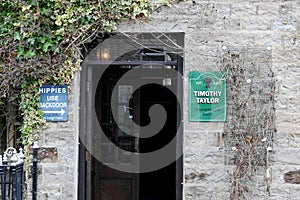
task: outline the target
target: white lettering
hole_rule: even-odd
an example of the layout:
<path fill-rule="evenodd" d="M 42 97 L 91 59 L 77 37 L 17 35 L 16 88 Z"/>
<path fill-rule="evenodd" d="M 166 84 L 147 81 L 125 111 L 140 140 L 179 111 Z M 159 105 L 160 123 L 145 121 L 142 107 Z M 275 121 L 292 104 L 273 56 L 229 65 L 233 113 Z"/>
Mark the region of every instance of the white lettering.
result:
<path fill-rule="evenodd" d="M 39 89 L 39 93 L 56 93 L 58 94 L 63 93 L 67 93 L 67 89 L 65 87 L 61 88 L 62 87 L 56 87 L 46 88 L 40 87 Z"/>
<path fill-rule="evenodd" d="M 204 96 L 209 97 L 209 96 L 216 97 L 220 97 L 221 95 L 221 91 L 193 91 L 195 97 L 206 97 Z"/>
<path fill-rule="evenodd" d="M 47 96 L 47 101 L 58 101 L 59 100 L 59 96 Z"/>
<path fill-rule="evenodd" d="M 200 104 L 219 104 L 219 98 L 196 98 L 197 103 Z"/>
<path fill-rule="evenodd" d="M 43 108 L 58 108 L 67 107 L 67 103 L 65 102 L 55 102 L 51 103 L 45 102 L 47 103 L 40 103 L 40 107 Z"/>

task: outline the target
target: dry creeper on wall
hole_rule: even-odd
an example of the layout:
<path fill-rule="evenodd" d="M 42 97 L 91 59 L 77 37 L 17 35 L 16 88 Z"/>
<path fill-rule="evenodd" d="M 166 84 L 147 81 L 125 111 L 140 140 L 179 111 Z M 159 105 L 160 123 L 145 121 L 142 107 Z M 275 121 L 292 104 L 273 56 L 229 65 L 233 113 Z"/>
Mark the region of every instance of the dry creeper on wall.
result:
<path fill-rule="evenodd" d="M 231 175 L 230 199 L 257 199 L 269 194 L 270 184 L 270 171 L 269 167 L 272 154 L 272 146 L 273 134 L 276 132 L 274 122 L 275 113 L 274 100 L 275 85 L 274 74 L 271 68 L 271 49 L 267 48 L 240 48 L 242 47 L 230 48 L 224 47 L 221 58 L 220 65 L 220 70 L 226 72 L 228 107 L 228 118 L 224 127 L 225 141 L 225 164 L 236 166 Z M 264 188 L 261 188 L 262 184 Z"/>

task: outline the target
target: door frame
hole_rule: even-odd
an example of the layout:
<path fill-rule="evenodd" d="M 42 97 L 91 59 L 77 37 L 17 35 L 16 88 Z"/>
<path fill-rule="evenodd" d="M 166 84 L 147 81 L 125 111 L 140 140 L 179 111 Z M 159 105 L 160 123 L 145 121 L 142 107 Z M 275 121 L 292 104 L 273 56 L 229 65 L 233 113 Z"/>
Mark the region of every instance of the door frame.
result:
<path fill-rule="evenodd" d="M 96 67 L 99 68 L 110 65 L 112 66 L 127 65 L 136 66 L 141 65 L 145 66 L 150 65 L 169 65 L 176 66 L 176 70 L 178 71 L 177 84 L 177 98 L 179 102 L 179 105 L 183 106 L 183 69 L 184 65 L 183 60 L 183 53 L 177 53 L 177 61 L 150 61 L 112 61 L 90 60 L 82 64 L 82 69 L 80 75 L 80 132 L 83 133 L 86 129 L 86 125 L 87 115 L 91 114 L 91 110 L 88 109 L 90 93 L 89 88 L 92 84 L 92 79 L 88 69 Z M 83 144 L 79 138 L 78 177 L 78 200 L 87 200 L 91 199 L 92 185 L 91 176 L 92 178 L 91 169 L 92 168 L 91 161 L 91 155 L 88 151 Z M 176 155 L 181 155 L 176 161 L 176 200 L 183 200 L 183 154 L 183 107 L 177 109 L 182 112 L 177 112 L 177 127 L 179 127 L 178 132 L 180 131 L 182 134 L 177 134 Z M 184 35 L 183 33 L 167 33 L 173 35 L 179 34 L 179 45 L 183 47 L 184 39 L 183 41 Z M 145 36 L 149 37 L 150 33 L 144 33 Z"/>

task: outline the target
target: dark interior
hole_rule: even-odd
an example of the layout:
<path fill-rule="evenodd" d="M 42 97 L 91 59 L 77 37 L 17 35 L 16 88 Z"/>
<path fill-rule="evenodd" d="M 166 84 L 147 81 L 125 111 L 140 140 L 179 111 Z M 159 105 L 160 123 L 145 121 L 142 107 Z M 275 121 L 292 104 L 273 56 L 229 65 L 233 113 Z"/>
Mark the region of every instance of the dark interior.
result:
<path fill-rule="evenodd" d="M 167 88 L 160 85 L 150 84 L 145 86 L 140 89 L 140 109 L 140 113 L 141 125 L 147 125 L 149 122 L 148 112 L 150 108 L 153 104 L 158 104 L 162 105 L 166 109 L 168 117 L 165 125 L 159 133 L 152 137 L 144 139 L 140 139 L 140 145 L 139 149 L 141 153 L 154 151 L 159 149 L 163 147 L 171 141 L 176 134 L 176 126 L 177 122 L 176 118 L 177 114 L 177 103 L 176 105 L 177 100 L 176 96 L 171 92 Z M 174 162 L 166 167 L 162 169 L 148 173 L 144 173 L 140 174 L 139 185 L 139 189 L 140 200 L 176 200 L 176 162 Z M 174 154 L 176 153 L 176 149 L 174 149 Z"/>
<path fill-rule="evenodd" d="M 150 119 L 148 113 L 151 106 L 155 104 L 159 104 L 163 106 L 167 113 L 167 119 L 165 124 L 161 131 L 155 135 L 149 138 L 140 138 L 139 143 L 138 152 L 141 153 L 151 152 L 160 149 L 166 145 L 176 136 L 177 126 L 177 100 L 176 95 L 171 92 L 168 88 L 158 84 L 147 84 L 139 88 L 135 91 L 130 99 L 130 107 L 135 109 L 130 110 L 130 114 L 133 115 L 133 121 L 140 126 L 145 126 L 150 123 Z M 138 174 L 138 181 L 131 186 L 138 188 L 137 194 L 139 200 L 176 200 L 176 161 L 171 164 L 163 169 L 151 172 Z M 120 144 L 120 137 L 114 135 L 119 132 L 116 123 L 108 123 L 111 115 L 111 108 L 109 103 L 111 98 L 112 90 L 115 84 L 122 75 L 130 69 L 119 68 L 115 66 L 107 69 L 99 83 L 96 94 L 95 105 L 98 120 L 107 137 L 110 138 L 113 143 L 124 149 Z M 103 165 L 95 159 L 93 159 L 93 171 L 94 177 L 92 177 L 93 185 L 93 199 L 104 199 L 103 196 L 106 196 L 105 192 L 99 192 L 99 189 L 97 185 L 101 184 L 101 179 L 106 179 L 123 177 L 123 179 L 119 181 L 121 183 L 125 178 L 137 176 L 136 174 L 131 174 L 117 171 Z M 126 150 L 134 152 L 136 148 L 132 147 L 126 147 Z M 134 141 L 134 137 L 127 135 L 127 141 Z M 123 198 L 124 197 L 114 197 L 110 195 L 109 200 Z M 145 72 L 142 76 L 146 77 L 149 69 L 145 69 Z M 127 191 L 135 191 L 127 186 L 122 186 L 123 188 L 127 187 Z M 128 195 L 128 200 L 132 200 L 134 195 Z M 175 158 L 176 149 L 174 149 L 174 156 Z M 175 83 L 172 84 L 176 87 Z M 118 190 L 117 186 L 115 190 Z"/>

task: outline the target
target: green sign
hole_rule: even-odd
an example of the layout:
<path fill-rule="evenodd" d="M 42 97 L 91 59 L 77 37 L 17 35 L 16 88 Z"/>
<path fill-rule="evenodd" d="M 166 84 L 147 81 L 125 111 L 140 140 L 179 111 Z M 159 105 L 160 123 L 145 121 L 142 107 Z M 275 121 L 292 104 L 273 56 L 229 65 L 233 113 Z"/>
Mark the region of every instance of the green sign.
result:
<path fill-rule="evenodd" d="M 225 73 L 221 72 L 205 72 L 191 71 L 189 74 L 189 121 L 200 121 L 204 122 L 219 121 L 226 121 L 226 81 L 225 77 L 226 77 Z"/>

